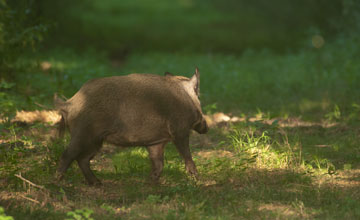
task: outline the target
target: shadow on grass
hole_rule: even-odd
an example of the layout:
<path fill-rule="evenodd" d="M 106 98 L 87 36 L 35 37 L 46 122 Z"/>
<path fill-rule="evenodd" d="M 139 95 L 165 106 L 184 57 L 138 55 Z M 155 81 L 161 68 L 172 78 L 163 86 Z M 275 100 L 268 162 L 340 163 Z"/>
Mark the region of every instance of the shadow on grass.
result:
<path fill-rule="evenodd" d="M 160 215 L 164 218 L 173 211 L 178 218 L 192 217 L 197 218 L 224 217 L 299 219 L 324 218 L 360 218 L 360 203 L 360 173 L 356 159 L 354 138 L 357 134 L 356 130 L 346 125 L 337 124 L 332 127 L 310 126 L 279 127 L 262 123 L 243 122 L 234 126 L 244 132 L 253 131 L 256 137 L 260 136 L 265 130 L 272 141 L 269 146 L 270 152 L 280 153 L 290 146 L 294 152 L 301 150 L 294 148 L 301 146 L 302 157 L 305 163 L 311 164 L 316 168 L 315 155 L 319 159 L 325 159 L 334 164 L 338 170 L 333 174 L 311 172 L 290 166 L 283 168 L 265 164 L 259 167 L 251 167 L 251 151 L 243 151 L 239 155 L 229 141 L 229 135 L 234 127 L 226 125 L 211 130 L 209 137 L 193 135 L 191 140 L 194 158 L 200 173 L 200 179 L 196 181 L 186 175 L 183 162 L 173 145 L 166 146 L 165 167 L 159 185 L 154 185 L 149 180 L 150 162 L 145 148 L 130 148 L 115 154 L 111 157 L 101 154 L 96 157 L 92 165 L 96 174 L 103 182 L 102 187 L 92 187 L 85 184 L 82 176 L 76 164 L 69 170 L 63 182 L 51 186 L 52 173 L 42 170 L 42 166 L 35 166 L 33 160 L 46 153 L 46 148 L 40 148 L 32 155 L 27 153 L 25 158 L 15 154 L 20 163 L 29 160 L 27 169 L 23 169 L 23 176 L 37 183 L 50 183 L 45 187 L 51 192 L 46 196 L 39 196 L 38 189 L 25 186 L 17 179 L 13 185 L 1 184 L 1 206 L 5 207 L 7 214 L 19 219 L 62 219 L 68 211 L 85 207 L 94 210 L 96 216 L 135 218 Z M 101 207 L 105 204 L 113 210 L 112 215 Z M 346 171 L 340 170 L 344 164 L 352 164 Z M 41 202 L 39 204 L 23 198 L 25 197 Z M 320 164 L 319 171 L 327 163 Z M 56 166 L 53 162 L 48 166 Z"/>

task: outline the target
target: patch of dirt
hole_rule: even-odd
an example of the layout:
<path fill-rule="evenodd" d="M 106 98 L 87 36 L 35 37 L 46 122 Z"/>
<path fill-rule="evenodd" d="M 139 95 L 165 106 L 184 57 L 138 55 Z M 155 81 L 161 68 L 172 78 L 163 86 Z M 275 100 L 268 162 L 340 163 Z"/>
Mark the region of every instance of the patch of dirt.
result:
<path fill-rule="evenodd" d="M 280 214 L 285 217 L 293 217 L 298 215 L 292 206 L 288 205 L 272 203 L 270 204 L 263 204 L 259 206 L 258 210 L 261 211 L 269 211 L 278 213 L 282 213 Z M 302 217 L 307 217 L 305 216 L 304 216 Z"/>
<path fill-rule="evenodd" d="M 208 159 L 216 157 L 218 158 L 221 157 L 231 158 L 235 155 L 232 152 L 224 150 L 215 150 L 211 151 L 201 151 L 194 154 L 204 159 Z"/>
<path fill-rule="evenodd" d="M 356 188 L 358 189 L 359 197 L 360 195 L 360 169 L 351 169 L 353 170 L 340 171 L 336 177 L 332 182 L 332 184 L 334 184 L 340 187 L 347 188 Z"/>
<path fill-rule="evenodd" d="M 52 125 L 53 125 L 60 121 L 61 118 L 60 113 L 59 115 L 57 111 L 52 111 L 44 110 L 40 111 L 36 110 L 37 111 L 18 111 L 17 110 L 16 115 L 12 121 L 10 122 L 20 122 L 28 124 L 31 124 L 37 122 L 48 123 Z"/>
<path fill-rule="evenodd" d="M 243 117 L 231 116 L 230 114 L 226 114 L 221 112 L 218 112 L 211 115 L 205 115 L 204 117 L 210 127 L 220 126 L 220 127 L 230 123 L 245 122 L 245 121 L 252 122 L 260 122 L 264 124 L 271 125 L 276 122 L 280 127 L 287 127 L 291 128 L 296 127 L 309 127 L 318 126 L 323 128 L 327 128 L 336 126 L 338 124 L 336 123 L 327 121 L 315 122 L 305 121 L 298 117 L 290 118 L 286 119 L 278 118 L 269 119 L 265 119 L 261 117 Z"/>

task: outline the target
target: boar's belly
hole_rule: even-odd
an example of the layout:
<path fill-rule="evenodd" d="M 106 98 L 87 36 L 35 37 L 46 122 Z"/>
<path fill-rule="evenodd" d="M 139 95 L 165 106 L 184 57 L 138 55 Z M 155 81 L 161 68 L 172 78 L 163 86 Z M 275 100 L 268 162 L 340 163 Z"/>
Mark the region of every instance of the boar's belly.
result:
<path fill-rule="evenodd" d="M 165 135 L 160 135 L 152 136 L 144 134 L 128 134 L 118 133 L 114 133 L 109 135 L 105 138 L 105 141 L 111 144 L 117 145 L 120 146 L 149 146 L 157 144 L 171 141 L 171 138 Z"/>

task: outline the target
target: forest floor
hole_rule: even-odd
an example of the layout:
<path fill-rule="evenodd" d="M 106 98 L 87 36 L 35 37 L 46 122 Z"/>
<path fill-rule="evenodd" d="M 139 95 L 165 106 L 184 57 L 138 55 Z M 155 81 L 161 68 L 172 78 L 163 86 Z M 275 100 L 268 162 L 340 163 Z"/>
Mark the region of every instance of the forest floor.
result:
<path fill-rule="evenodd" d="M 313 50 L 287 55 L 277 55 L 269 53 L 246 53 L 241 56 L 219 55 L 151 53 L 147 54 L 132 54 L 124 59 L 109 59 L 108 55 L 91 51 L 82 54 L 69 50 L 61 49 L 45 52 L 37 56 L 25 56 L 19 62 L 15 83 L 2 81 L 0 85 L 2 117 L 0 124 L 0 204 L 9 216 L 19 219 L 239 219 L 360 219 L 360 105 L 359 92 L 356 85 L 358 64 L 350 63 L 346 72 L 342 65 L 334 63 L 332 48 L 322 53 Z M 197 181 L 186 174 L 183 162 L 172 144 L 167 145 L 165 156 L 165 167 L 159 184 L 153 184 L 149 181 L 150 163 L 145 148 L 120 148 L 106 144 L 92 161 L 90 165 L 104 185 L 97 187 L 87 185 L 76 163 L 67 171 L 64 181 L 56 182 L 54 176 L 59 158 L 69 140 L 68 134 L 64 140 L 57 139 L 55 122 L 60 119 L 56 112 L 52 112 L 52 95 L 57 92 L 70 98 L 88 79 L 96 77 L 127 74 L 133 72 L 147 72 L 161 74 L 166 71 L 179 75 L 191 76 L 197 65 L 201 73 L 201 98 L 204 110 L 211 125 L 209 133 L 204 135 L 192 134 L 190 143 L 193 156 L 200 175 Z M 320 57 L 321 63 L 315 62 Z"/>
<path fill-rule="evenodd" d="M 61 20 L 56 34 L 36 53 L 23 53 L 13 66 L 8 78 L 0 76 L 0 220 L 10 215 L 15 219 L 254 219 L 360 219 L 360 56 L 358 31 L 351 29 L 350 34 L 344 33 L 331 39 L 316 28 L 307 27 L 309 4 L 297 3 L 303 7 L 295 10 L 296 4 L 281 1 L 283 13 L 273 17 L 263 11 L 268 7 L 248 8 L 237 1 L 230 1 L 226 4 L 221 1 L 120 1 L 116 0 L 98 1 L 93 0 L 70 4 L 65 13 L 58 16 Z M 56 137 L 56 122 L 60 119 L 52 104 L 55 92 L 70 99 L 86 81 L 98 77 L 135 73 L 152 73 L 162 75 L 167 71 L 177 75 L 192 76 L 197 66 L 201 72 L 200 99 L 210 127 L 208 134 L 191 133 L 190 148 L 200 176 L 196 180 L 186 174 L 183 162 L 172 143 L 166 147 L 164 171 L 158 184 L 151 183 L 149 176 L 151 164 L 145 149 L 141 147 L 123 148 L 106 144 L 91 162 L 91 167 L 104 185 L 96 187 L 87 185 L 77 164 L 73 162 L 62 181 L 57 182 L 54 177 L 59 159 L 69 141 L 68 133 L 63 140 Z M 276 3 L 267 3 L 274 14 L 278 9 Z M 289 8 L 297 13 L 289 17 Z"/>

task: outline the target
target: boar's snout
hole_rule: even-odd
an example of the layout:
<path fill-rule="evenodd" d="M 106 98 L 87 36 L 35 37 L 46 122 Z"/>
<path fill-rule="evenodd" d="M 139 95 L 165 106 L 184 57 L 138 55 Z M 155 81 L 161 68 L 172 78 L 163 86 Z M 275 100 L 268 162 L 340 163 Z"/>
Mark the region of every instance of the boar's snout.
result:
<path fill-rule="evenodd" d="M 201 120 L 194 125 L 193 129 L 199 133 L 199 134 L 203 134 L 207 133 L 209 129 L 206 121 L 203 117 Z"/>

